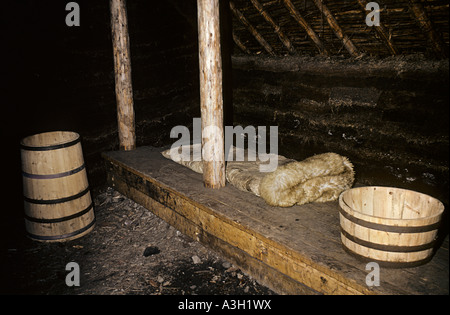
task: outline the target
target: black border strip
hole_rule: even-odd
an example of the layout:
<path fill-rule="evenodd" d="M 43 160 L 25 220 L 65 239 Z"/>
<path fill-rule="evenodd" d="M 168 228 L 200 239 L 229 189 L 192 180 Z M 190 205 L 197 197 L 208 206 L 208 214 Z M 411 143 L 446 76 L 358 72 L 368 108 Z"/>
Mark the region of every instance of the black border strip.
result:
<path fill-rule="evenodd" d="M 416 233 L 433 231 L 438 229 L 441 223 L 440 221 L 430 225 L 423 226 L 409 227 L 395 226 L 379 224 L 371 222 L 366 221 L 352 216 L 346 212 L 341 208 L 339 209 L 341 216 L 342 214 L 345 218 L 354 223 L 364 227 L 380 231 L 398 233 Z"/>
<path fill-rule="evenodd" d="M 26 197 L 24 197 L 24 200 L 27 202 L 35 204 L 54 204 L 61 203 L 69 201 L 74 200 L 83 196 L 89 192 L 90 187 L 88 186 L 87 188 L 79 193 L 72 196 L 67 197 L 58 199 L 50 200 L 39 200 L 33 199 Z"/>
<path fill-rule="evenodd" d="M 65 143 L 55 145 L 47 146 L 35 147 L 31 146 L 27 146 L 23 144 L 20 144 L 20 148 L 23 150 L 32 151 L 47 151 L 54 150 L 58 149 L 65 148 L 78 144 L 80 141 L 81 143 L 81 138 L 79 135 L 78 138 L 72 141 Z"/>
<path fill-rule="evenodd" d="M 27 232 L 27 236 L 33 239 L 45 241 L 54 240 L 59 240 L 69 238 L 75 236 L 84 232 L 90 228 L 95 224 L 96 220 L 95 215 L 94 218 L 91 223 L 90 223 L 86 226 L 76 231 L 62 235 L 49 236 L 45 236 L 37 235 Z"/>
<path fill-rule="evenodd" d="M 66 172 L 55 174 L 42 175 L 36 174 L 32 174 L 24 172 L 22 172 L 22 175 L 27 178 L 34 179 L 54 179 L 69 176 L 77 173 L 85 169 L 85 165 L 84 163 L 79 167 L 77 168 Z"/>
<path fill-rule="evenodd" d="M 25 214 L 25 219 L 31 222 L 40 223 L 58 223 L 70 220 L 81 216 L 89 212 L 93 207 L 93 203 L 91 201 L 91 204 L 85 209 L 72 215 L 64 217 L 52 219 L 44 219 L 31 217 Z"/>
<path fill-rule="evenodd" d="M 360 239 L 350 234 L 341 228 L 341 232 L 346 238 L 355 243 L 362 246 L 377 250 L 384 251 L 402 253 L 406 253 L 417 252 L 433 248 L 435 244 L 435 240 L 429 243 L 421 245 L 413 246 L 405 246 L 385 245 L 371 242 Z"/>

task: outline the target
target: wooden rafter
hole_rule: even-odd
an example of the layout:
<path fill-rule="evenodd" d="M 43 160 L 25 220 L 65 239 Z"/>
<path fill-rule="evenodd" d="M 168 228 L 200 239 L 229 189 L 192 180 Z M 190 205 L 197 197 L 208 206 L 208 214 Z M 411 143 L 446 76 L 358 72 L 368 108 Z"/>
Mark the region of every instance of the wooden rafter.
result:
<path fill-rule="evenodd" d="M 256 29 L 235 6 L 233 2 L 231 0 L 230 3 L 230 8 L 233 13 L 236 17 L 247 29 L 255 38 L 260 44 L 270 55 L 274 56 L 275 54 L 274 50 L 273 49 L 270 45 Z"/>
<path fill-rule="evenodd" d="M 328 51 L 322 42 L 317 34 L 299 12 L 291 1 L 292 0 L 283 0 L 284 4 L 290 13 L 293 18 L 300 24 L 306 32 L 309 37 L 314 43 L 317 48 L 321 54 L 328 55 L 330 55 Z"/>
<path fill-rule="evenodd" d="M 331 12 L 328 8 L 323 2 L 323 0 L 313 0 L 316 6 L 326 18 L 329 25 L 332 29 L 337 37 L 342 41 L 344 46 L 352 57 L 357 57 L 361 54 L 358 49 L 351 40 L 341 28 Z"/>
<path fill-rule="evenodd" d="M 249 49 L 247 48 L 234 31 L 232 33 L 233 40 L 236 45 L 245 53 L 250 55 L 251 53 Z"/>
<path fill-rule="evenodd" d="M 295 54 L 295 50 L 290 40 L 284 33 L 281 29 L 281 28 L 273 19 L 270 15 L 264 8 L 258 0 L 249 0 L 251 1 L 253 5 L 263 17 L 274 29 L 275 33 L 276 33 L 283 44 L 291 54 Z"/>
<path fill-rule="evenodd" d="M 376 31 L 385 44 L 392 55 L 398 55 L 398 51 L 394 44 L 390 35 L 383 23 L 382 24 L 381 21 L 379 26 L 374 26 Z M 364 11 L 365 13 L 366 11 L 366 7 L 368 2 L 365 0 L 358 0 L 359 5 L 361 6 Z"/>
<path fill-rule="evenodd" d="M 444 47 L 443 41 L 440 35 L 436 31 L 420 1 L 416 0 L 409 0 L 410 7 L 416 18 L 422 30 L 425 34 L 433 49 L 437 56 L 444 58 L 448 55 Z"/>

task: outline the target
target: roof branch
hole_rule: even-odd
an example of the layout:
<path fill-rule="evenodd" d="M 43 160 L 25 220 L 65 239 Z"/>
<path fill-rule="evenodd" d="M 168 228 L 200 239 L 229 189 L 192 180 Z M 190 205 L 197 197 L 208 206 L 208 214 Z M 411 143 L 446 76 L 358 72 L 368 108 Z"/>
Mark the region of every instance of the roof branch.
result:
<path fill-rule="evenodd" d="M 382 24 L 381 21 L 379 26 L 374 26 L 376 31 L 381 38 L 383 40 L 389 51 L 394 56 L 399 54 L 399 53 L 393 42 L 389 33 L 383 23 Z M 365 0 L 358 0 L 358 2 L 364 11 L 365 13 L 366 11 L 366 7 L 368 2 Z"/>
<path fill-rule="evenodd" d="M 284 4 L 290 13 L 293 18 L 300 24 L 306 32 L 309 37 L 314 43 L 318 50 L 319 50 L 320 54 L 326 55 L 330 55 L 329 51 L 326 48 L 315 31 L 312 28 L 309 24 L 303 17 L 291 1 L 292 0 L 283 0 Z"/>
<path fill-rule="evenodd" d="M 425 10 L 420 1 L 416 0 L 409 0 L 409 5 L 415 16 L 422 30 L 425 34 L 429 42 L 431 43 L 433 50 L 438 57 L 442 58 L 446 58 L 448 54 L 447 53 L 444 47 L 443 41 L 440 35 L 436 31 Z"/>
<path fill-rule="evenodd" d="M 356 57 L 360 56 L 360 52 L 350 39 L 341 28 L 331 12 L 328 8 L 323 2 L 323 0 L 313 0 L 316 6 L 326 18 L 329 25 L 332 29 L 337 37 L 343 42 L 343 44 L 352 57 Z"/>
<path fill-rule="evenodd" d="M 251 53 L 249 49 L 247 48 L 234 31 L 232 33 L 233 40 L 238 47 L 244 52 L 249 55 L 251 55 Z"/>
<path fill-rule="evenodd" d="M 246 19 L 244 15 L 237 9 L 232 1 L 230 1 L 230 8 L 233 13 L 236 17 L 247 29 L 255 38 L 260 44 L 270 55 L 274 56 L 275 54 L 274 50 L 273 49 L 269 44 L 250 22 Z"/>
<path fill-rule="evenodd" d="M 267 22 L 272 26 L 283 44 L 291 54 L 295 54 L 295 50 L 290 40 L 284 33 L 281 29 L 281 28 L 273 19 L 269 14 L 264 8 L 258 0 L 250 0 L 254 6 Z"/>

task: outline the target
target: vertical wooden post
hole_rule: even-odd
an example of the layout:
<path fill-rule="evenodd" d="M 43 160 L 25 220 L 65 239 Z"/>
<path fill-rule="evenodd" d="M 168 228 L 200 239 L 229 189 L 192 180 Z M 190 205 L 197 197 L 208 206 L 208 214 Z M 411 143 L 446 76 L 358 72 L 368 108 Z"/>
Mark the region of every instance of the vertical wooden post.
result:
<path fill-rule="evenodd" d="M 115 77 L 115 87 L 117 108 L 118 127 L 120 150 L 134 150 L 136 145 L 135 126 L 135 121 L 133 103 L 133 97 L 131 71 L 130 49 L 126 6 L 126 0 L 110 0 L 111 20 L 112 35 L 114 59 Z"/>
<path fill-rule="evenodd" d="M 220 188 L 225 186 L 225 168 L 224 145 L 223 118 L 222 64 L 220 38 L 219 0 L 197 0 L 198 10 L 199 55 L 200 75 L 200 98 L 201 104 L 202 138 L 203 175 L 204 185 L 211 188 Z"/>

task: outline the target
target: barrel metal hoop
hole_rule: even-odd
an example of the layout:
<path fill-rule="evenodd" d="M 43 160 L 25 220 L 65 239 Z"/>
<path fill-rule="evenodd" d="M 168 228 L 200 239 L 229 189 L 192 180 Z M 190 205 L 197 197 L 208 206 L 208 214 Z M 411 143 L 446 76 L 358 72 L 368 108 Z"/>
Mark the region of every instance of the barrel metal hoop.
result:
<path fill-rule="evenodd" d="M 93 207 L 93 203 L 91 201 L 91 204 L 85 209 L 72 215 L 59 218 L 49 219 L 31 217 L 25 214 L 25 219 L 31 222 L 40 223 L 58 223 L 63 222 L 80 217 L 89 212 Z"/>
<path fill-rule="evenodd" d="M 377 250 L 383 251 L 403 253 L 416 252 L 423 251 L 434 247 L 435 243 L 435 240 L 429 243 L 415 246 L 405 246 L 385 245 L 377 243 L 366 241 L 351 235 L 343 229 L 341 227 L 341 232 L 346 238 L 355 243 L 362 246 Z"/>
<path fill-rule="evenodd" d="M 48 146 L 35 147 L 33 146 L 27 146 L 23 144 L 19 145 L 22 150 L 33 151 L 47 151 L 54 150 L 58 149 L 65 148 L 75 145 L 81 142 L 81 137 L 78 137 L 78 138 L 72 141 L 65 143 Z"/>
<path fill-rule="evenodd" d="M 67 197 L 58 199 L 48 200 L 39 200 L 26 197 L 24 197 L 24 200 L 27 202 L 35 204 L 54 204 L 66 202 L 74 200 L 79 198 L 83 196 L 89 192 L 89 185 L 87 188 L 79 193 L 72 196 Z"/>
<path fill-rule="evenodd" d="M 343 247 L 344 251 L 362 261 L 367 262 L 375 262 L 379 264 L 379 266 L 387 268 L 397 269 L 404 268 L 410 268 L 420 266 L 427 263 L 428 262 L 432 259 L 433 255 L 430 255 L 426 258 L 415 261 L 407 262 L 396 262 L 379 260 L 363 256 L 353 251 L 347 247 L 343 244 L 342 245 L 342 249 Z"/>
<path fill-rule="evenodd" d="M 385 225 L 366 221 L 352 216 L 346 212 L 342 209 L 339 209 L 341 215 L 350 221 L 361 226 L 371 229 L 380 231 L 398 233 L 419 233 L 432 231 L 438 229 L 440 225 L 440 222 L 424 226 L 399 226 Z"/>
<path fill-rule="evenodd" d="M 37 235 L 27 232 L 27 234 L 30 238 L 38 240 L 47 241 L 58 240 L 70 238 L 80 234 L 86 231 L 92 227 L 95 223 L 96 219 L 94 217 L 91 223 L 90 223 L 86 226 L 76 231 L 62 235 L 48 236 Z"/>
<path fill-rule="evenodd" d="M 85 165 L 84 163 L 79 167 L 69 171 L 56 174 L 41 175 L 39 174 L 32 174 L 24 172 L 22 172 L 23 176 L 27 178 L 34 179 L 53 179 L 65 177 L 75 174 L 85 169 Z"/>

